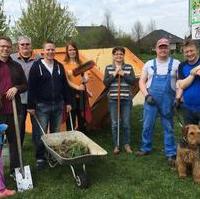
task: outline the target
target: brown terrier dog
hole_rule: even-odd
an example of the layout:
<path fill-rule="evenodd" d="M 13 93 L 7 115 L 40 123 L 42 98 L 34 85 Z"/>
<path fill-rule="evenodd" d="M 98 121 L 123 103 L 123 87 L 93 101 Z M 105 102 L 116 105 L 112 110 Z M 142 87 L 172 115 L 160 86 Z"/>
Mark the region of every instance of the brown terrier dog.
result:
<path fill-rule="evenodd" d="M 190 124 L 192 125 L 188 125 L 183 128 L 183 138 L 182 142 L 178 145 L 177 152 L 176 164 L 178 171 L 179 177 L 182 178 L 186 177 L 189 170 L 189 168 L 192 172 L 192 174 L 194 182 L 200 183 L 200 154 L 199 150 L 200 146 L 200 129 L 198 125 L 196 125 Z"/>

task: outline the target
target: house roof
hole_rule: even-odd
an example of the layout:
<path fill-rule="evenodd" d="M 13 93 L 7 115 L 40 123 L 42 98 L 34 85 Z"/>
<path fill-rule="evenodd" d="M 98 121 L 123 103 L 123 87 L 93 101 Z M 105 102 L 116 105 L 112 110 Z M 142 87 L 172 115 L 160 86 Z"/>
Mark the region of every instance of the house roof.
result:
<path fill-rule="evenodd" d="M 171 44 L 178 43 L 182 43 L 183 41 L 183 39 L 166 31 L 161 29 L 157 30 L 155 30 L 143 37 L 140 41 L 141 43 L 145 44 L 145 43 L 153 45 L 155 45 L 157 41 L 158 40 L 163 37 L 164 37 L 169 39 Z"/>

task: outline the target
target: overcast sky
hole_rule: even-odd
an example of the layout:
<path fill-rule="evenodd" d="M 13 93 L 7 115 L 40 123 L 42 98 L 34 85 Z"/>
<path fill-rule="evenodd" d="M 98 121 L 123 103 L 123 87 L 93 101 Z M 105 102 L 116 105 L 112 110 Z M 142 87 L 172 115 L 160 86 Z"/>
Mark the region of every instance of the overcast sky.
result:
<path fill-rule="evenodd" d="M 57 0 L 63 5 L 68 5 L 70 11 L 72 11 L 74 15 L 77 19 L 77 25 L 101 25 L 104 20 L 104 16 L 106 9 L 110 12 L 112 20 L 116 28 L 128 33 L 131 33 L 131 29 L 137 20 L 141 21 L 141 22 L 145 28 L 151 19 L 155 21 L 157 29 L 163 29 L 171 33 L 184 38 L 184 35 L 189 33 L 188 22 L 188 0 Z M 17 20 L 21 13 L 21 7 L 24 8 L 26 0 L 5 0 L 5 10 L 6 14 L 10 16 L 13 24 Z"/>

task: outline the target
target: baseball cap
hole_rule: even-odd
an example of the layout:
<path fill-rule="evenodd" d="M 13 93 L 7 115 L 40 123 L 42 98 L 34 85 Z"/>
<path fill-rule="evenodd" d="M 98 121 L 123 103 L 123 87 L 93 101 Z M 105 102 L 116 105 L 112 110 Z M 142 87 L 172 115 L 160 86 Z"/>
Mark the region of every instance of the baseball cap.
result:
<path fill-rule="evenodd" d="M 158 46 L 164 45 L 169 46 L 170 44 L 169 40 L 165 38 L 162 38 L 158 40 L 156 44 L 157 47 L 160 47 Z"/>

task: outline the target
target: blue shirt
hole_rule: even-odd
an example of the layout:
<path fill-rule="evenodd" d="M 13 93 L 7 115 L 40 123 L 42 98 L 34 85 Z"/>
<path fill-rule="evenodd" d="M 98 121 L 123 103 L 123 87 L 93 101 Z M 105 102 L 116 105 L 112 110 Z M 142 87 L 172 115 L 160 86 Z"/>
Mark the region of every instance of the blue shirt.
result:
<path fill-rule="evenodd" d="M 184 88 L 183 94 L 184 106 L 188 109 L 195 112 L 200 112 L 200 76 L 195 76 L 195 78 L 191 84 L 185 89 Z M 182 62 L 179 66 L 178 73 L 179 71 L 179 79 L 183 79 L 189 76 L 192 69 L 200 64 L 200 58 L 196 63 L 192 65 L 187 62 Z"/>

